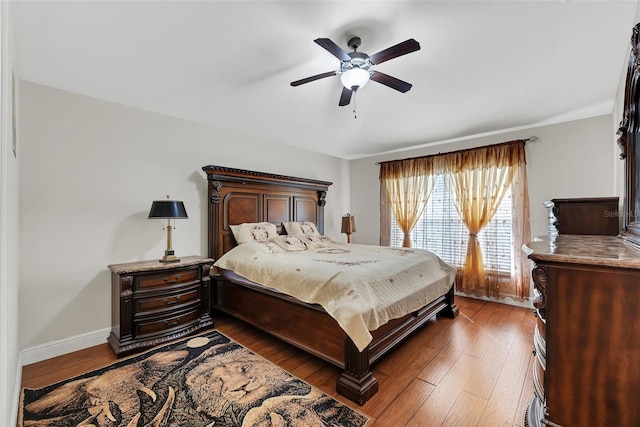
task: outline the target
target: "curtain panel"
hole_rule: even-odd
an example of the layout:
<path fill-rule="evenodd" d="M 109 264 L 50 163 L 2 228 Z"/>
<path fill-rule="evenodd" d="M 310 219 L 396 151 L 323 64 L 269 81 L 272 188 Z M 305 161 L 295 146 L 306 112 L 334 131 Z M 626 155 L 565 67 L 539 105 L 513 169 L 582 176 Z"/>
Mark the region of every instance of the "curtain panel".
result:
<path fill-rule="evenodd" d="M 436 175 L 428 171 L 433 171 L 434 159 L 430 158 L 417 158 L 382 164 L 380 172 L 380 178 L 386 189 L 387 196 L 397 222 L 404 234 L 403 247 L 411 247 L 410 234 L 423 212 L 434 185 Z"/>
<path fill-rule="evenodd" d="M 509 296 L 522 301 L 529 297 L 529 264 L 521 249 L 522 245 L 530 239 L 528 195 L 526 173 L 525 142 L 520 140 L 475 149 L 382 163 L 380 168 L 381 194 L 386 193 L 394 214 L 405 237 L 403 246 L 410 245 L 409 234 L 422 213 L 427 202 L 437 175 L 444 174 L 449 188 L 454 197 L 454 204 L 469 233 L 468 245 L 464 265 L 459 269 L 455 289 L 466 293 L 498 298 Z M 477 236 L 493 217 L 510 187 L 512 194 L 512 242 L 514 257 L 512 272 L 509 278 L 485 268 L 481 248 Z M 417 176 L 426 176 L 432 179 L 418 179 Z"/>

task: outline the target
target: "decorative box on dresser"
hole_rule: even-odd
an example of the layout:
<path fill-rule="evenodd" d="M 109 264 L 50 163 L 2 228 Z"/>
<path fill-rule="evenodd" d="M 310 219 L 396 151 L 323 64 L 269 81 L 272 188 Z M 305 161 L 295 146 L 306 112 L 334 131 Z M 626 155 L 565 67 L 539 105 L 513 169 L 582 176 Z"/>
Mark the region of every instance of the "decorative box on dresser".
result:
<path fill-rule="evenodd" d="M 553 205 L 553 212 L 557 220 L 555 225 L 559 234 L 571 234 L 604 235 L 614 236 L 618 235 L 620 231 L 619 208 L 619 197 L 599 197 L 597 198 L 574 198 L 552 199 Z"/>
<path fill-rule="evenodd" d="M 213 325 L 210 313 L 210 269 L 214 259 L 196 256 L 181 257 L 180 262 L 164 263 L 157 260 L 108 265 L 112 278 L 112 329 L 107 340 L 118 357 L 185 336 Z"/>
<path fill-rule="evenodd" d="M 577 427 L 590 426 L 640 426 L 640 249 L 616 236 L 561 235 L 553 241 L 549 239 L 532 242 L 524 246 L 525 251 L 534 262 L 533 277 L 538 296 L 533 300 L 538 320 L 534 335 L 534 350 L 535 358 L 533 372 L 534 396 L 525 415 L 525 426 Z"/>

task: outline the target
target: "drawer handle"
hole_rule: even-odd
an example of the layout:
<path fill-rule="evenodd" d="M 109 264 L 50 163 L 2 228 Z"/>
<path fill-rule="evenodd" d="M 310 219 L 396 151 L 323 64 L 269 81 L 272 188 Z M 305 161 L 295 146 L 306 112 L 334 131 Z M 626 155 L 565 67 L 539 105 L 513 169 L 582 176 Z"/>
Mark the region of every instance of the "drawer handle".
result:
<path fill-rule="evenodd" d="M 174 326 L 178 324 L 179 318 L 171 321 L 165 321 L 165 325 L 168 327 Z"/>
<path fill-rule="evenodd" d="M 178 274 L 179 275 L 175 275 L 173 279 L 171 279 L 168 277 L 164 277 L 163 280 L 168 284 L 172 284 L 177 283 L 180 279 L 180 275 Z"/>
<path fill-rule="evenodd" d="M 163 302 L 167 305 L 171 305 L 179 302 L 181 295 L 177 295 L 179 296 L 174 297 L 174 299 L 171 299 L 167 298 L 163 299 Z"/>

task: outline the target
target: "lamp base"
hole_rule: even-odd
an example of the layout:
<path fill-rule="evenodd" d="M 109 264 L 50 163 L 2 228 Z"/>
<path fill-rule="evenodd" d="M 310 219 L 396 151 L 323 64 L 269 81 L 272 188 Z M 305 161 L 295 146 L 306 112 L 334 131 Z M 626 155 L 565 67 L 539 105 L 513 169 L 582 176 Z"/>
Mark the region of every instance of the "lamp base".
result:
<path fill-rule="evenodd" d="M 173 250 L 171 251 L 165 251 L 165 254 L 162 259 L 159 260 L 159 262 L 170 263 L 175 262 L 179 262 L 180 260 L 179 258 L 174 255 L 174 251 Z"/>

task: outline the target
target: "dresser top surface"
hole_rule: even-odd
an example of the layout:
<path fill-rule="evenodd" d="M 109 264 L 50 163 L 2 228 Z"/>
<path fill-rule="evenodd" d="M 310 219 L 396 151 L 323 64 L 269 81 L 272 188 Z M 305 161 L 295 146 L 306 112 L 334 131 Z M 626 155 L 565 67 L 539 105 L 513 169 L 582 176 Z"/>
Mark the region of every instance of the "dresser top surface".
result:
<path fill-rule="evenodd" d="M 186 267 L 204 263 L 212 263 L 215 261 L 210 258 L 198 256 L 182 256 L 178 262 L 161 262 L 158 260 L 153 260 L 116 264 L 109 265 L 108 268 L 116 274 L 125 274 L 139 272 L 165 270 Z"/>
<path fill-rule="evenodd" d="M 640 269 L 640 249 L 616 236 L 584 235 L 559 234 L 553 242 L 547 236 L 535 240 L 524 245 L 523 250 L 531 259 L 554 262 L 585 264 L 627 268 Z"/>

